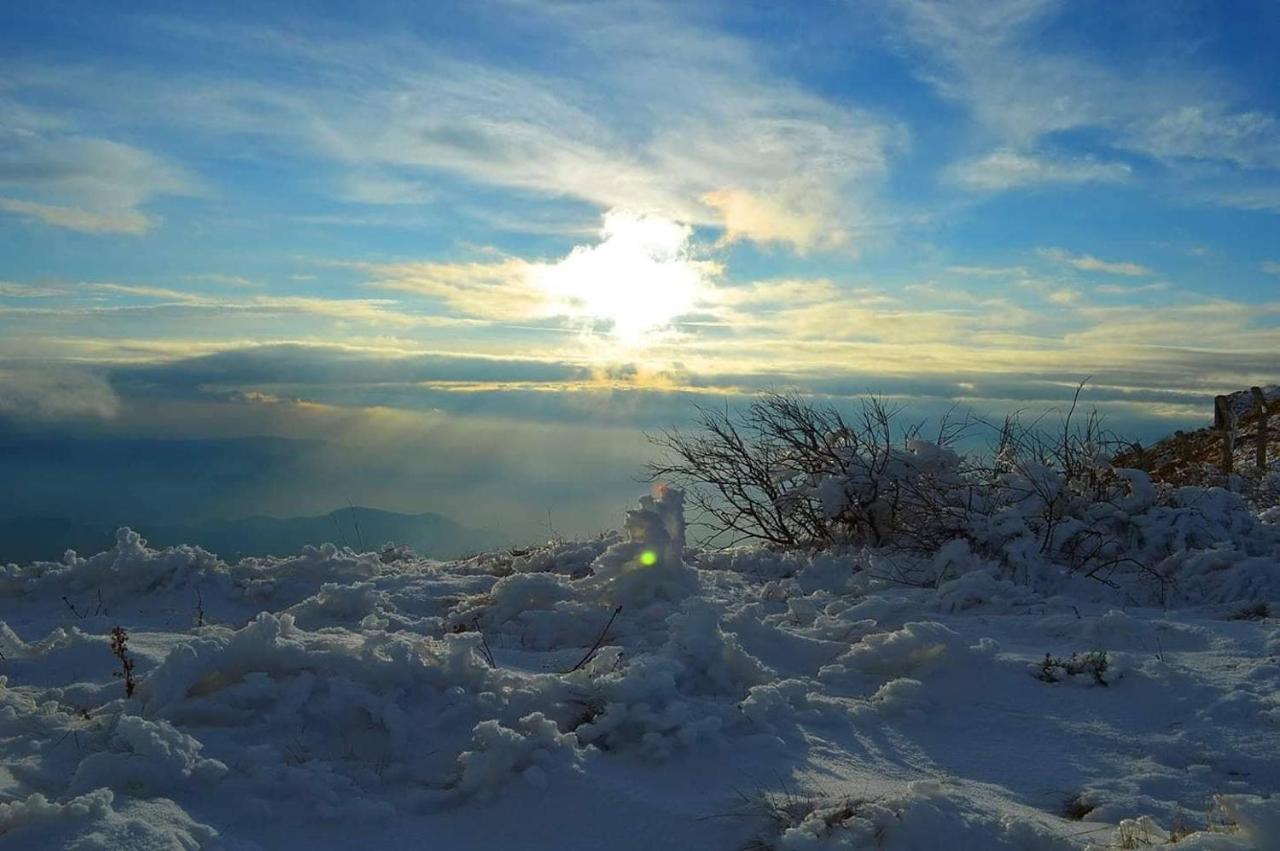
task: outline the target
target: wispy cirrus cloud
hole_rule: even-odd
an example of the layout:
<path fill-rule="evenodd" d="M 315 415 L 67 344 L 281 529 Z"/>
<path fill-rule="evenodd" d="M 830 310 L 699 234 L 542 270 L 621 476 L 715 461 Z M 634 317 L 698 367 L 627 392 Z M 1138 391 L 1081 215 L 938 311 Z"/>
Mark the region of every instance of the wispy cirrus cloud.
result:
<path fill-rule="evenodd" d="M 1085 130 L 1096 132 L 1107 148 L 1149 158 L 1170 169 L 1165 177 L 1176 184 L 1185 180 L 1178 171 L 1188 164 L 1213 164 L 1228 171 L 1216 180 L 1218 191 L 1199 191 L 1185 196 L 1202 202 L 1258 208 L 1257 198 L 1231 191 L 1231 170 L 1275 171 L 1280 168 L 1280 126 L 1275 115 L 1260 109 L 1236 106 L 1246 97 L 1211 66 L 1168 57 L 1125 68 L 1079 51 L 1070 51 L 1049 35 L 1067 19 L 1072 6 L 1060 0 L 960 0 L 896 0 L 897 20 L 917 48 L 918 74 L 943 96 L 968 107 L 982 137 L 998 145 L 990 153 L 955 164 L 950 173 L 961 185 L 987 192 L 1042 184 L 1112 182 L 1125 179 L 1131 172 L 1128 163 L 1079 156 L 1061 148 L 1063 134 Z M 1151 23 L 1174 22 L 1173 11 L 1151 10 Z"/>
<path fill-rule="evenodd" d="M 355 324 L 386 328 L 442 327 L 458 321 L 425 313 L 398 309 L 394 299 L 252 294 L 216 294 L 149 285 L 91 281 L 26 287 L 11 285 L 0 289 L 0 318 L 21 318 L 32 324 L 42 321 L 64 323 L 79 320 L 179 323 L 184 320 L 201 321 L 212 331 L 214 322 L 224 319 L 229 329 L 249 324 L 308 317 L 332 320 L 334 330 Z M 3 304 L 6 297 L 24 300 L 16 305 Z M 38 297 L 39 304 L 28 303 Z"/>
<path fill-rule="evenodd" d="M 1193 103 L 1175 107 L 1152 117 L 1145 117 L 1135 122 L 1129 130 L 1129 139 L 1134 146 L 1163 160 L 1194 159 L 1223 161 L 1248 169 L 1280 169 L 1280 122 L 1273 116 L 1258 110 L 1234 112 L 1225 111 L 1220 105 Z"/>
<path fill-rule="evenodd" d="M 955 275 L 967 276 L 983 278 L 1020 277 L 1030 274 L 1029 270 L 1024 266 L 951 265 L 946 267 L 946 272 Z"/>
<path fill-rule="evenodd" d="M 1127 296 L 1144 293 L 1165 292 L 1171 289 L 1171 285 L 1163 280 L 1144 284 L 1101 284 L 1092 288 L 1094 292 L 1107 295 L 1123 295 Z"/>
<path fill-rule="evenodd" d="M 242 275 L 233 275 L 221 273 L 200 273 L 185 276 L 186 280 L 202 283 L 209 283 L 236 288 L 252 288 L 260 286 L 261 282 Z"/>
<path fill-rule="evenodd" d="M 1060 248 L 1049 247 L 1037 249 L 1037 253 L 1041 256 L 1057 263 L 1063 264 L 1084 272 L 1098 272 L 1106 274 L 1134 277 L 1142 277 L 1152 274 L 1152 270 L 1138 263 L 1122 261 L 1105 261 L 1090 254 L 1074 255 Z"/>
<path fill-rule="evenodd" d="M 1133 172 L 1127 164 L 1116 162 L 1103 162 L 1091 157 L 1067 157 L 1025 153 L 1004 147 L 977 159 L 956 163 L 947 170 L 950 179 L 969 189 L 985 191 L 1001 191 L 1026 186 L 1049 184 L 1110 183 L 1126 181 Z"/>
<path fill-rule="evenodd" d="M 522 5 L 515 25 L 555 37 L 529 40 L 530 57 L 464 58 L 448 43 L 398 32 L 377 32 L 346 40 L 303 30 L 286 34 L 264 26 L 228 23 L 194 29 L 172 21 L 150 22 L 175 39 L 212 42 L 245 59 L 246 67 L 283 54 L 306 71 L 304 87 L 285 77 L 267 81 L 250 73 L 158 79 L 29 68 L 14 74 L 16 86 L 79 93 L 88 108 L 112 103 L 141 122 L 185 123 L 215 137 L 252 136 L 288 153 L 320 157 L 337 173 L 333 193 L 341 199 L 379 205 L 417 203 L 435 197 L 439 174 L 555 200 L 576 199 L 601 209 L 624 208 L 723 230 L 725 238 L 786 246 L 799 250 L 857 248 L 894 153 L 906 139 L 904 124 L 843 101 L 828 99 L 770 73 L 749 42 L 703 28 L 668 5 L 653 2 L 620 18 L 607 6 Z M 569 67 L 557 59 L 568 50 L 575 58 Z"/>
<path fill-rule="evenodd" d="M 494 320 L 513 321 L 528 320 L 547 313 L 547 297 L 535 284 L 539 264 L 516 257 L 505 257 L 500 259 L 464 262 L 444 262 L 426 261 L 391 263 L 352 263 L 355 269 L 369 276 L 370 285 L 383 289 L 427 297 L 440 303 L 443 308 L 461 315 Z"/>
<path fill-rule="evenodd" d="M 153 224 L 152 220 L 137 210 L 130 208 L 121 208 L 96 211 L 75 206 L 48 204 L 8 197 L 0 197 L 0 210 L 62 228 L 87 233 L 109 233 L 137 235 L 146 232 Z"/>
<path fill-rule="evenodd" d="M 47 298 L 64 295 L 66 291 L 65 287 L 55 284 L 33 283 L 24 283 L 0 280 L 0 298 L 26 299 L 31 298 Z"/>
<path fill-rule="evenodd" d="M 137 147 L 98 137 L 82 135 L 56 119 L 14 105 L 9 98 L 0 98 L 0 110 L 9 115 L 0 119 L 0 211 L 54 226 L 89 233 L 139 235 L 150 229 L 156 220 L 141 209 L 153 198 L 164 195 L 190 195 L 203 191 L 199 181 L 180 165 Z"/>

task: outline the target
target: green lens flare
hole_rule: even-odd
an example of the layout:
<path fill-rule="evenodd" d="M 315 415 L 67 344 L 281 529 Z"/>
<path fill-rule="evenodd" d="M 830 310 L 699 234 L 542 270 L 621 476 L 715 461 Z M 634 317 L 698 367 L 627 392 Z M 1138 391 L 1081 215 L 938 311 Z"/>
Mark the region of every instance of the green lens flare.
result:
<path fill-rule="evenodd" d="M 642 566 L 651 566 L 657 563 L 657 554 L 652 550 L 646 550 L 640 553 L 639 560 Z"/>

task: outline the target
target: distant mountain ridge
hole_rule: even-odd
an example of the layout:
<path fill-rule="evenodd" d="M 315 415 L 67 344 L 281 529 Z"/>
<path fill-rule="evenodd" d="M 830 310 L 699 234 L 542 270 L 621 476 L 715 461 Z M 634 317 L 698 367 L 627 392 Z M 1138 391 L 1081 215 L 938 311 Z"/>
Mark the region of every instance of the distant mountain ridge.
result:
<path fill-rule="evenodd" d="M 500 545 L 497 535 L 467 527 L 439 513 L 407 514 L 356 506 L 317 516 L 282 518 L 260 516 L 196 524 L 137 524 L 133 527 L 153 546 L 198 545 L 229 561 L 247 556 L 290 555 L 305 546 L 330 542 L 362 551 L 375 551 L 388 542 L 407 545 L 420 555 L 438 558 L 452 558 Z M 115 529 L 99 528 L 79 521 L 47 517 L 16 517 L 0 520 L 0 563 L 59 559 L 67 548 L 86 556 L 112 547 Z"/>

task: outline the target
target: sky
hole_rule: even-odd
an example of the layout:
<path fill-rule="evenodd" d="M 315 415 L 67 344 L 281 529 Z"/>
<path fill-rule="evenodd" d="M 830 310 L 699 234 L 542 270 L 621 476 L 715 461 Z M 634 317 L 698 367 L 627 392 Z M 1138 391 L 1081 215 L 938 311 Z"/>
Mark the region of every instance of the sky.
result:
<path fill-rule="evenodd" d="M 461 521 L 519 531 L 589 531 L 617 522 L 649 451 L 643 433 L 686 420 L 694 403 L 738 404 L 763 389 L 797 389 L 838 405 L 874 391 L 925 417 L 956 403 L 986 414 L 1060 407 L 1087 376 L 1087 397 L 1121 433 L 1145 440 L 1206 420 L 1212 394 L 1280 380 L 1280 8 L 1273 2 L 1026 0 L 761 3 L 562 2 L 96 3 L 13 1 L 0 6 L 0 434 L 51 441 L 97 441 L 109 455 L 127 441 L 222 441 L 227 453 L 265 439 L 291 441 L 302 459 L 233 485 L 197 479 L 220 498 L 181 511 L 280 515 L 360 504 L 399 510 L 439 510 Z M 77 484 L 82 513 L 157 509 L 130 500 L 177 468 L 129 480 L 120 464 Z M 62 511 L 64 475 L 28 465 L 22 474 L 47 497 L 5 510 Z"/>

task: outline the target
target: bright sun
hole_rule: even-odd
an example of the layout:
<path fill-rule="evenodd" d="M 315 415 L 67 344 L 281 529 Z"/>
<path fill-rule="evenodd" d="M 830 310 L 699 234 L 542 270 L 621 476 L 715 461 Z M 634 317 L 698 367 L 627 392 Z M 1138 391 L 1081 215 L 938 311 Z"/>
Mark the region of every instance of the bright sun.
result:
<path fill-rule="evenodd" d="M 704 287 L 704 280 L 715 264 L 694 260 L 688 255 L 692 228 L 658 216 L 611 211 L 605 217 L 599 245 L 576 247 L 563 261 L 538 270 L 537 284 L 564 315 L 611 321 L 613 336 L 630 345 L 643 341 L 647 334 L 668 327 L 673 319 L 692 310 Z"/>

